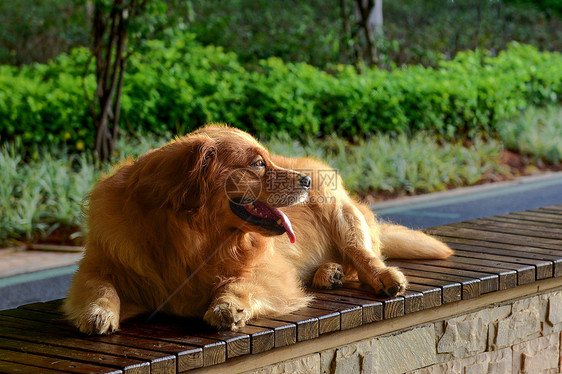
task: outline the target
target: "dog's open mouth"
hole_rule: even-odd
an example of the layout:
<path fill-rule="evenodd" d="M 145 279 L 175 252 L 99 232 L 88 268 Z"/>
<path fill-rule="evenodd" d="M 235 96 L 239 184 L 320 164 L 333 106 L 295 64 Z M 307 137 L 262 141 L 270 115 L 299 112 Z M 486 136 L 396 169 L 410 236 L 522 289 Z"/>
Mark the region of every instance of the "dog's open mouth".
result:
<path fill-rule="evenodd" d="M 264 203 L 257 201 L 253 201 L 242 199 L 236 199 L 230 201 L 231 210 L 240 218 L 250 223 L 261 227 L 269 231 L 279 234 L 286 233 L 292 243 L 295 243 L 296 238 L 289 219 L 282 211 L 276 208 L 269 206 Z"/>

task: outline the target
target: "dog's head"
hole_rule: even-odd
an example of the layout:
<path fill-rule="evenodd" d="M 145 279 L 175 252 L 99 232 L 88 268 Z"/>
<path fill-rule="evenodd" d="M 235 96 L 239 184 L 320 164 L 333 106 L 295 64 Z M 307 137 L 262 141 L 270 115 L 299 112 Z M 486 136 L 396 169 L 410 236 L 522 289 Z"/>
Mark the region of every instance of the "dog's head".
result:
<path fill-rule="evenodd" d="M 270 236 L 286 233 L 293 243 L 295 238 L 289 219 L 279 208 L 303 202 L 307 197 L 311 182 L 311 178 L 297 171 L 282 168 L 273 162 L 268 150 L 247 133 L 233 128 L 210 125 L 139 157 L 132 180 L 132 188 L 137 200 L 143 201 L 147 205 L 161 209 L 171 209 L 176 214 L 204 215 L 213 218 L 216 227 L 239 230 L 246 232 L 257 232 L 263 235 Z"/>

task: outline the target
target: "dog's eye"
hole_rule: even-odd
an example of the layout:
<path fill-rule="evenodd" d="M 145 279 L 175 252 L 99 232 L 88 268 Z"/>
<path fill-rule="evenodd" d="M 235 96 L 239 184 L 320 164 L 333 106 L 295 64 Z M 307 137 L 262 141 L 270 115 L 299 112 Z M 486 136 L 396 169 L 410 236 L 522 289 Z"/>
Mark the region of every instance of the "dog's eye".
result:
<path fill-rule="evenodd" d="M 261 168 L 265 167 L 266 165 L 263 159 L 259 159 L 251 164 L 250 166 L 254 167 Z"/>

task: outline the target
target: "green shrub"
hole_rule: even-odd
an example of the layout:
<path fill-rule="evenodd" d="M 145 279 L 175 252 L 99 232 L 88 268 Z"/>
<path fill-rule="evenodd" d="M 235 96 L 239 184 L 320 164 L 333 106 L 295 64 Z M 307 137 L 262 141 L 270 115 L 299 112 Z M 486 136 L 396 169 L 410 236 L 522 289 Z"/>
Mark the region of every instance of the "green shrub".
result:
<path fill-rule="evenodd" d="M 533 47 L 515 44 L 495 58 L 481 52 L 462 52 L 452 61 L 443 61 L 438 69 L 409 66 L 388 71 L 375 69 L 359 74 L 350 66 L 339 66 L 332 75 L 308 65 L 287 63 L 275 58 L 263 60 L 253 69 L 243 67 L 236 56 L 216 47 L 203 47 L 188 34 L 168 42 L 158 41 L 148 42 L 144 53 L 133 56 L 129 62 L 123 90 L 121 128 L 125 133 L 185 133 L 207 122 L 226 122 L 260 135 L 270 136 L 281 130 L 299 138 L 336 134 L 347 137 L 367 135 L 378 132 L 395 133 L 411 133 L 421 130 L 453 137 L 469 135 L 473 136 L 480 130 L 495 132 L 498 122 L 531 105 L 542 105 L 560 102 L 562 95 L 562 56 L 558 53 L 540 52 Z M 26 145 L 41 143 L 64 144 L 71 150 L 80 150 L 91 145 L 94 135 L 84 88 L 90 93 L 94 92 L 95 82 L 91 71 L 82 79 L 89 52 L 78 48 L 72 54 L 61 56 L 47 65 L 26 66 L 20 69 L 4 66 L 0 67 L 0 135 L 3 141 L 21 138 Z"/>

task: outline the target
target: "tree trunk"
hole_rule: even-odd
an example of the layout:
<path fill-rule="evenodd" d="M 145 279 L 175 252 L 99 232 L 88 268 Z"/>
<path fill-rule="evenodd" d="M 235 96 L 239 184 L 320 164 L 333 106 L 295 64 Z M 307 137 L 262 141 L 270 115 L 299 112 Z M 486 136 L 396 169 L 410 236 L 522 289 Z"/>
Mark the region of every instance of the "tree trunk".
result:
<path fill-rule="evenodd" d="M 135 0 L 126 1 L 120 0 L 114 0 L 109 13 L 103 7 L 100 1 L 95 1 L 93 23 L 94 42 L 92 52 L 96 62 L 96 76 L 97 86 L 94 100 L 98 102 L 92 113 L 96 134 L 94 147 L 96 155 L 102 160 L 108 160 L 114 152 L 119 130 L 120 99 L 127 57 L 125 55 L 129 24 L 129 18 L 135 5 Z"/>
<path fill-rule="evenodd" d="M 383 36 L 383 0 L 375 0 L 374 7 L 370 13 L 368 21 L 369 25 L 373 29 L 375 39 L 379 38 Z"/>
<path fill-rule="evenodd" d="M 366 46 L 366 50 L 368 58 L 367 63 L 370 65 L 377 65 L 379 60 L 375 42 L 374 30 L 369 23 L 369 20 L 373 11 L 375 7 L 374 0 L 356 0 L 355 3 L 356 12 L 358 17 L 358 24 L 362 30 L 365 38 Z M 381 8 L 382 11 L 382 5 Z"/>

